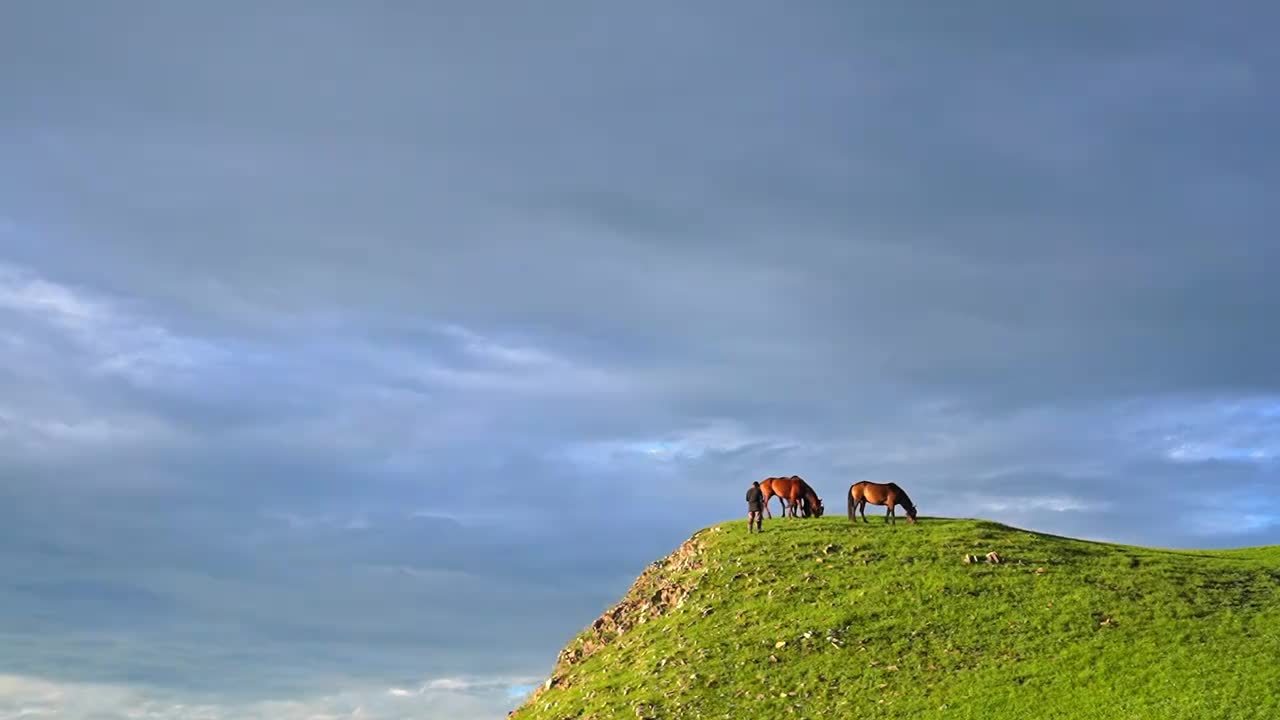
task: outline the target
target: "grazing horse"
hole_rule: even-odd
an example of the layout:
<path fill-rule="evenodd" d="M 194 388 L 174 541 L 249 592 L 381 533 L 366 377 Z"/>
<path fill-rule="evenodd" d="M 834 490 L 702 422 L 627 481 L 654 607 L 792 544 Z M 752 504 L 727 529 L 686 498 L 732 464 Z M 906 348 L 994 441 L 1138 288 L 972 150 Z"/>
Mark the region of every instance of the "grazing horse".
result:
<path fill-rule="evenodd" d="M 885 521 L 896 525 L 895 505 L 903 506 L 911 523 L 916 523 L 917 509 L 905 491 L 896 484 L 891 482 L 885 484 L 862 481 L 851 485 L 848 491 L 848 516 L 851 521 L 856 522 L 855 511 L 861 511 L 863 522 L 868 522 L 865 516 L 866 503 L 887 506 Z"/>
<path fill-rule="evenodd" d="M 782 505 L 784 518 L 790 512 L 791 517 L 797 517 L 797 506 L 801 507 L 804 516 L 822 517 L 823 511 L 822 502 L 813 489 L 799 476 L 789 477 L 769 477 L 760 482 L 760 487 L 763 494 L 766 517 L 772 517 L 769 507 L 772 497 L 778 496 Z"/>

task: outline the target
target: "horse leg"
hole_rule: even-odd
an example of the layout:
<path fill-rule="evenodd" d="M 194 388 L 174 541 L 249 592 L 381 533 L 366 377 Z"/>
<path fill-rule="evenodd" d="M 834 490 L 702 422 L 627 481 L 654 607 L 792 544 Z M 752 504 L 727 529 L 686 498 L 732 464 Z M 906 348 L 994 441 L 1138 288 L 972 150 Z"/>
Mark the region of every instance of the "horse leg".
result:
<path fill-rule="evenodd" d="M 867 502 L 865 498 L 859 501 L 859 510 L 861 514 L 862 519 L 865 524 L 870 524 L 865 515 L 865 509 Z"/>
<path fill-rule="evenodd" d="M 772 517 L 770 509 L 770 503 L 773 496 L 770 494 L 766 494 L 764 497 L 764 508 L 765 516 L 771 519 Z"/>

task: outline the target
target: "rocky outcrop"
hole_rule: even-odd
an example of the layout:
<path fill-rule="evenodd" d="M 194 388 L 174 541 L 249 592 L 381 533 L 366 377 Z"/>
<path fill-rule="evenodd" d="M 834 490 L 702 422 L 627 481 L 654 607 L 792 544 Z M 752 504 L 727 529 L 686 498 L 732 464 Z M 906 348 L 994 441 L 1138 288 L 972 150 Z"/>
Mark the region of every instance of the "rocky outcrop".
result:
<path fill-rule="evenodd" d="M 701 576 L 703 544 L 700 538 L 702 532 L 718 532 L 718 527 L 694 534 L 668 556 L 649 565 L 636 580 L 623 598 L 607 610 L 562 650 L 550 677 L 527 699 L 525 705 L 536 703 L 544 693 L 558 687 L 569 687 L 571 669 L 635 627 L 681 607 L 696 587 Z"/>

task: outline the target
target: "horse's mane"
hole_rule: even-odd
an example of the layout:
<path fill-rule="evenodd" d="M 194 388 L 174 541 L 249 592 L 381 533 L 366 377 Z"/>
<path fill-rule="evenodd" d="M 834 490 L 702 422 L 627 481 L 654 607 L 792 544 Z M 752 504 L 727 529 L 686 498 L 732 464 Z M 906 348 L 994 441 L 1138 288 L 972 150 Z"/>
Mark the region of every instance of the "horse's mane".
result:
<path fill-rule="evenodd" d="M 889 483 L 896 491 L 899 495 L 901 504 L 908 508 L 913 508 L 915 507 L 913 502 L 905 491 L 895 483 Z"/>
<path fill-rule="evenodd" d="M 792 479 L 798 482 L 805 493 L 817 497 L 816 491 L 804 479 L 799 476 L 792 476 Z"/>

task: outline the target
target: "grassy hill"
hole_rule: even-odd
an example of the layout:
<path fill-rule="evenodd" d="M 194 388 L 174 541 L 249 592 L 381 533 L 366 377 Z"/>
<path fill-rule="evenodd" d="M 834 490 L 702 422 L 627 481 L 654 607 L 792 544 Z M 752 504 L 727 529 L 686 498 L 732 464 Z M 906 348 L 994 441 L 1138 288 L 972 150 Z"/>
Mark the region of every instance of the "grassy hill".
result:
<path fill-rule="evenodd" d="M 919 524 L 890 526 L 869 515 L 872 524 L 852 526 L 844 517 L 766 520 L 764 534 L 749 535 L 742 520 L 702 529 L 670 556 L 648 567 L 622 601 L 569 643 L 548 682 L 511 716 L 520 720 L 606 719 L 787 718 L 958 718 L 1169 719 L 1280 718 L 1280 547 L 1219 551 L 1169 551 L 1091 542 L 1029 532 L 983 521 L 922 518 Z M 1004 562 L 965 564 L 963 557 L 995 551 Z"/>

